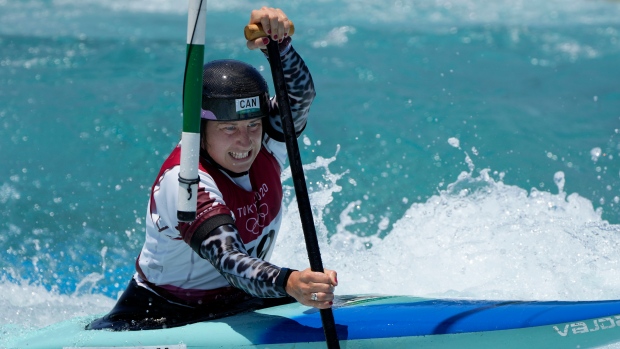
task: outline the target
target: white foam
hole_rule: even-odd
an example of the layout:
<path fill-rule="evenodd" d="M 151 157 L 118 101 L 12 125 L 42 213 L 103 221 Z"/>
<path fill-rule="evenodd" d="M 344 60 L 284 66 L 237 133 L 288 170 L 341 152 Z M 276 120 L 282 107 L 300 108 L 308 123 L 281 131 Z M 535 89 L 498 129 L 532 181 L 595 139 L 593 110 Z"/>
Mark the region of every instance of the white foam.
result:
<path fill-rule="evenodd" d="M 49 290 L 43 287 L 30 284 L 26 282 L 12 282 L 5 279 L 0 281 L 0 308 L 2 312 L 0 316 L 0 332 L 3 327 L 20 327 L 27 328 L 41 327 L 74 317 L 108 312 L 115 303 L 112 299 L 98 294 L 74 295 L 63 295 L 54 290 Z"/>
<path fill-rule="evenodd" d="M 378 227 L 366 227 L 365 231 L 377 233 L 366 237 L 361 237 L 346 229 L 352 225 L 372 221 L 364 217 L 355 220 L 349 215 L 362 201 L 351 202 L 341 214 L 336 233 L 329 238 L 325 226 L 318 220 L 321 247 L 325 267 L 339 271 L 339 293 L 381 293 L 441 297 L 460 297 L 490 299 L 575 300 L 618 299 L 620 286 L 620 267 L 617 251 L 620 246 L 620 226 L 611 224 L 601 219 L 601 210 L 594 208 L 592 202 L 575 193 L 568 195 L 563 191 L 565 178 L 561 171 L 554 175 L 558 188 L 557 194 L 507 185 L 502 182 L 502 174 L 494 174 L 495 179 L 487 168 L 477 173 L 463 171 L 457 181 L 425 202 L 413 203 L 404 216 L 397 221 L 384 239 L 378 238 L 385 225 L 382 219 Z M 296 203 L 292 202 L 289 206 L 281 234 L 288 237 L 279 239 L 273 261 L 277 264 L 300 268 L 308 267 Z M 322 191 L 311 197 L 316 216 L 340 189 L 336 181 L 325 180 Z M 326 178 L 337 178 L 325 166 Z"/>
<path fill-rule="evenodd" d="M 334 28 L 327 33 L 324 37 L 312 43 L 312 46 L 316 48 L 322 47 L 335 46 L 342 46 L 347 43 L 349 39 L 348 35 L 356 33 L 356 29 L 350 26 L 342 26 Z"/>

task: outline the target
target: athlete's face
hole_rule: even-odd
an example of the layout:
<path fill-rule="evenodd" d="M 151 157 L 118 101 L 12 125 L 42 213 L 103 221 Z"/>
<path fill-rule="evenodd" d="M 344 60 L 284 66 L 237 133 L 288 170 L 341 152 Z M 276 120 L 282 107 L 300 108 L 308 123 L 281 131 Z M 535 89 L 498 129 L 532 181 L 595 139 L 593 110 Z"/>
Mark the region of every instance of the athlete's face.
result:
<path fill-rule="evenodd" d="M 255 118 L 255 119 L 236 121 L 208 121 L 206 124 L 206 136 L 202 140 L 202 146 L 216 162 L 227 170 L 237 173 L 248 171 L 259 152 L 261 147 L 262 137 L 262 118 Z"/>

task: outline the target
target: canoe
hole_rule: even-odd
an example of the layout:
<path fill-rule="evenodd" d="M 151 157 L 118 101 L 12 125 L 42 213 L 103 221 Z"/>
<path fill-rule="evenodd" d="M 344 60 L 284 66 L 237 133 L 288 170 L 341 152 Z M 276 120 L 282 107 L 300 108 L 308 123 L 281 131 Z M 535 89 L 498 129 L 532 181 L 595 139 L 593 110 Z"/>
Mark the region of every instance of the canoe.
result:
<path fill-rule="evenodd" d="M 531 348 L 590 348 L 620 342 L 620 300 L 600 301 L 502 301 L 422 298 L 407 296 L 364 295 L 337 296 L 333 311 L 339 340 L 342 348 Z M 319 310 L 295 303 L 235 314 L 231 316 L 168 329 L 114 332 L 105 330 L 85 330 L 84 326 L 95 317 L 80 317 L 16 336 L 6 347 L 11 348 L 145 348 L 149 349 L 224 348 L 326 348 Z"/>

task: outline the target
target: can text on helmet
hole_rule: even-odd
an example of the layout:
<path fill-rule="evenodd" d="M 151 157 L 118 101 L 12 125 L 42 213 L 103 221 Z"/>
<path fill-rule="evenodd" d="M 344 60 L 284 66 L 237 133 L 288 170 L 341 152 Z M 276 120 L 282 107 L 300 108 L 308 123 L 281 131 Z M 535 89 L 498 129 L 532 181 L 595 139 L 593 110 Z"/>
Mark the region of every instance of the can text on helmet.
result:
<path fill-rule="evenodd" d="M 260 107 L 259 96 L 254 96 L 256 97 L 252 97 L 235 99 L 236 108 L 236 112 L 239 113 L 245 113 L 260 110 Z"/>

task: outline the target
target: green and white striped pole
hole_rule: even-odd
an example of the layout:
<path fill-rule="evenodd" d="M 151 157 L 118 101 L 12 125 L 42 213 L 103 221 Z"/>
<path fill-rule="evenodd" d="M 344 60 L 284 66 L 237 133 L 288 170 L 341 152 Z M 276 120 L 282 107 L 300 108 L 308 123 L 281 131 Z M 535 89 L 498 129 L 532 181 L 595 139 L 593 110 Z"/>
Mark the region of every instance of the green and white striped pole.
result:
<path fill-rule="evenodd" d="M 181 143 L 181 154 L 177 214 L 178 221 L 190 222 L 196 219 L 196 210 L 198 182 L 198 162 L 200 150 L 200 123 L 202 91 L 202 72 L 204 61 L 204 49 L 206 29 L 206 0 L 189 0 L 187 40 L 187 50 L 183 92 L 183 125 Z"/>

